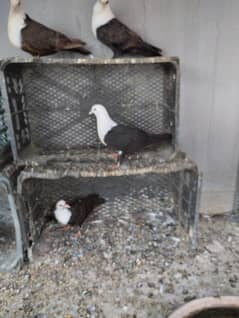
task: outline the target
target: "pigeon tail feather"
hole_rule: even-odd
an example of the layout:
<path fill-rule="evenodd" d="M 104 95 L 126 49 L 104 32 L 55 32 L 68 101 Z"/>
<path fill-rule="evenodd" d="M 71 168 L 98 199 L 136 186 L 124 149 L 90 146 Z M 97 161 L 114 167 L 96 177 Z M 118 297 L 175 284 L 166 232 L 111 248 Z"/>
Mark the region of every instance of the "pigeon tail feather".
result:
<path fill-rule="evenodd" d="M 93 193 L 95 194 L 90 194 L 84 198 L 84 203 L 87 208 L 87 209 L 92 210 L 96 207 L 106 202 L 104 198 L 103 199 L 100 195 Z"/>
<path fill-rule="evenodd" d="M 70 38 L 71 43 L 77 45 L 82 45 L 82 46 L 86 45 L 86 42 L 82 41 L 82 40 L 74 38 Z"/>
<path fill-rule="evenodd" d="M 140 53 L 146 57 L 161 56 L 163 55 L 163 53 L 162 49 L 156 47 L 145 42 L 144 41 L 139 49 Z"/>
<path fill-rule="evenodd" d="M 92 53 L 87 49 L 83 47 L 78 47 L 74 48 L 65 48 L 62 50 L 74 52 L 78 52 L 82 54 L 83 55 L 92 55 Z"/>
<path fill-rule="evenodd" d="M 62 49 L 65 50 L 76 52 L 79 52 L 84 55 L 89 55 L 92 53 L 89 50 L 84 47 L 84 46 L 86 43 L 80 40 L 76 39 L 71 39 L 71 41 L 65 44 L 64 44 Z"/>

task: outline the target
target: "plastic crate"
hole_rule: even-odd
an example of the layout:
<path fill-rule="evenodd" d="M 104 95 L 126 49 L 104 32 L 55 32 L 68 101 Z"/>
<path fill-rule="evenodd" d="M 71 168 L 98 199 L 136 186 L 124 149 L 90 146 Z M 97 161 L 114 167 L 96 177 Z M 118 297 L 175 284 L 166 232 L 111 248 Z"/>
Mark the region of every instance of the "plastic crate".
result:
<path fill-rule="evenodd" d="M 54 202 L 60 198 L 97 192 L 106 198 L 107 202 L 100 208 L 103 214 L 116 209 L 125 214 L 140 212 L 146 216 L 153 212 L 170 215 L 181 225 L 185 236 L 195 243 L 199 177 L 197 166 L 178 150 L 177 135 L 179 116 L 178 102 L 179 82 L 179 64 L 177 58 L 144 58 L 142 59 L 70 60 L 66 59 L 26 60 L 13 59 L 4 62 L 2 68 L 2 90 L 13 156 L 15 163 L 6 168 L 4 174 L 9 178 L 14 175 L 13 193 L 21 202 L 21 214 L 24 221 L 24 236 L 30 238 L 32 243 L 36 243 L 44 223 L 44 217 Z M 120 168 L 115 167 L 110 152 L 100 145 L 97 135 L 95 119 L 87 114 L 94 103 L 103 103 L 115 120 L 142 128 L 150 133 L 171 133 L 174 137 L 172 146 L 148 150 L 126 159 Z"/>
<path fill-rule="evenodd" d="M 9 157 L 10 150 L 10 146 L 8 136 L 8 129 L 6 124 L 5 115 L 5 111 L 3 107 L 3 99 L 1 93 L 1 89 L 0 92 L 0 167 L 4 164 Z"/>
<path fill-rule="evenodd" d="M 16 161 L 20 157 L 23 149 L 28 145 L 32 146 L 31 152 L 42 154 L 53 153 L 60 151 L 80 149 L 88 147 L 97 147 L 99 143 L 96 131 L 95 119 L 88 115 L 91 106 L 96 103 L 104 104 L 110 112 L 111 116 L 119 121 L 133 125 L 146 130 L 150 133 L 171 132 L 176 137 L 176 132 L 178 125 L 178 104 L 179 68 L 178 59 L 150 58 L 148 59 L 88 60 L 48 60 L 44 62 L 23 60 L 9 60 L 4 63 L 2 68 L 3 82 L 2 94 L 5 99 L 5 108 L 9 115 L 8 123 L 13 153 Z"/>
<path fill-rule="evenodd" d="M 25 236 L 26 232 L 24 226 L 21 212 L 18 210 L 21 206 L 18 201 L 16 194 L 14 197 L 12 188 L 8 178 L 4 177 L 0 175 L 0 271 L 9 271 L 16 268 L 21 266 L 23 262 L 26 255 L 28 246 L 27 241 Z"/>

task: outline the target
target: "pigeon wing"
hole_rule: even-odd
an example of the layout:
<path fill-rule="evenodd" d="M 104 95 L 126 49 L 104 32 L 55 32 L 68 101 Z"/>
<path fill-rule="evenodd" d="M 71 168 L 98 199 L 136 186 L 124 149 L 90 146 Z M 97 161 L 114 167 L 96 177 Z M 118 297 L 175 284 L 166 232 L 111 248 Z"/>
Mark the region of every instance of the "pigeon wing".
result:
<path fill-rule="evenodd" d="M 131 30 L 125 25 L 115 18 L 110 21 L 107 25 L 107 28 L 105 25 L 99 28 L 97 32 L 98 38 L 105 44 L 120 50 L 126 50 L 133 47 L 138 46 L 142 41 L 141 37 Z"/>
<path fill-rule="evenodd" d="M 27 15 L 25 20 L 26 24 L 26 27 L 22 29 L 22 38 L 23 42 L 22 45 L 22 49 L 32 54 L 33 55 L 37 55 L 41 56 L 50 54 L 58 51 L 68 47 L 68 45 L 69 49 L 72 42 L 73 48 L 76 46 L 85 45 L 85 42 L 77 39 L 77 43 L 66 36 L 60 32 L 58 32 L 32 19 Z"/>
<path fill-rule="evenodd" d="M 138 128 L 121 125 L 119 125 L 115 127 L 107 134 L 105 138 L 105 142 L 107 146 L 111 148 L 119 151 L 123 151 L 123 153 L 128 154 L 136 152 L 140 150 L 146 146 L 148 137 L 146 133 Z"/>

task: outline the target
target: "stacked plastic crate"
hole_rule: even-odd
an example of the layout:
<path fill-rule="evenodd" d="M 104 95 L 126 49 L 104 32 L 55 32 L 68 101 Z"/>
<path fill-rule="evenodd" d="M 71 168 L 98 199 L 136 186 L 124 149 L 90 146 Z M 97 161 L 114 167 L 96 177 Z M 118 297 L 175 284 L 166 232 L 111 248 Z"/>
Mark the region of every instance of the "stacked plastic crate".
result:
<path fill-rule="evenodd" d="M 2 81 L 2 91 L 14 163 L 5 167 L 2 173 L 14 190 L 9 190 L 14 200 L 10 207 L 13 211 L 11 215 L 18 215 L 20 230 L 17 240 L 22 247 L 22 255 L 18 254 L 20 261 L 30 245 L 24 238 L 30 238 L 31 243 L 36 243 L 44 223 L 44 217 L 54 202 L 63 197 L 85 195 L 91 192 L 97 192 L 107 199 L 101 210 L 102 214 L 117 210 L 128 215 L 139 212 L 149 216 L 152 211 L 160 216 L 170 215 L 183 230 L 184 235 L 194 244 L 196 231 L 199 176 L 197 166 L 178 150 L 179 96 L 179 87 L 180 75 L 178 58 L 148 58 L 146 59 L 106 59 L 85 60 L 51 59 L 42 61 L 30 60 L 9 60 L 4 62 L 1 69 Z M 97 136 L 95 120 L 87 114 L 94 103 L 100 103 L 105 105 L 113 118 L 120 122 L 136 126 L 150 133 L 173 133 L 173 145 L 143 151 L 128 158 L 121 167 L 116 167 L 108 150 L 100 146 Z"/>
<path fill-rule="evenodd" d="M 21 229 L 18 218 L 17 211 L 12 194 L 11 184 L 10 183 L 9 178 L 7 178 L 0 173 L 0 271 L 8 271 L 14 268 L 21 263 L 23 256 L 22 250 L 23 246 L 23 241 L 22 237 L 20 233 Z M 8 133 L 8 129 L 6 124 L 5 115 L 5 111 L 3 107 L 3 99 L 0 90 L 0 172 L 11 158 L 11 153 L 9 145 Z"/>

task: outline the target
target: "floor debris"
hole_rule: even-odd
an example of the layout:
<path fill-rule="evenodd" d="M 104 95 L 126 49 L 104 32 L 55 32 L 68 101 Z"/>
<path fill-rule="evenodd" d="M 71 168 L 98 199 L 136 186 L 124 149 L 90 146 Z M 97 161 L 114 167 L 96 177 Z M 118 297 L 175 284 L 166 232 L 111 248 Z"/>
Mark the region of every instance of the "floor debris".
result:
<path fill-rule="evenodd" d="M 77 239 L 74 234 L 80 229 L 74 228 L 64 234 L 60 231 L 54 231 L 55 224 L 49 224 L 45 229 L 34 251 L 34 261 L 26 266 L 18 273 L 0 274 L 0 318 L 99 318 L 167 318 L 170 313 L 184 303 L 200 297 L 225 295 L 239 295 L 239 264 L 238 260 L 239 250 L 239 224 L 229 217 L 215 217 L 211 220 L 203 218 L 200 223 L 198 248 L 196 252 L 191 251 L 174 223 L 168 216 L 163 215 L 155 222 L 154 218 L 141 215 L 138 221 L 134 214 L 126 220 L 123 215 L 111 216 L 98 222 L 100 216 L 96 215 L 87 221 L 81 230 L 82 236 Z"/>

